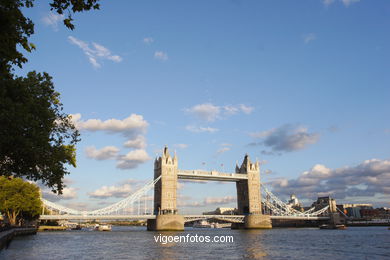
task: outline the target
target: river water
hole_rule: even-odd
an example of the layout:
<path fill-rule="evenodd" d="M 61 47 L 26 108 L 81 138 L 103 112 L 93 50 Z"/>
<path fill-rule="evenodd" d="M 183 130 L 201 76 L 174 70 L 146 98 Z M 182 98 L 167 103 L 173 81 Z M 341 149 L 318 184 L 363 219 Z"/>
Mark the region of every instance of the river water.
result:
<path fill-rule="evenodd" d="M 335 260 L 340 259 L 344 260 L 369 259 L 390 259 L 390 231 L 385 227 L 351 227 L 346 230 L 320 230 L 316 228 L 286 229 L 256 230 L 200 229 L 189 228 L 182 232 L 147 232 L 144 227 L 113 227 L 112 232 L 104 232 L 83 230 L 79 231 L 41 232 L 36 235 L 15 238 L 10 244 L 8 248 L 0 251 L 0 259 L 26 259 L 30 260 L 39 259 L 116 259 L 250 259 L 286 259 Z M 230 243 L 170 243 L 164 244 L 156 242 L 154 237 L 160 234 L 164 235 L 203 236 L 233 236 L 234 242 Z"/>

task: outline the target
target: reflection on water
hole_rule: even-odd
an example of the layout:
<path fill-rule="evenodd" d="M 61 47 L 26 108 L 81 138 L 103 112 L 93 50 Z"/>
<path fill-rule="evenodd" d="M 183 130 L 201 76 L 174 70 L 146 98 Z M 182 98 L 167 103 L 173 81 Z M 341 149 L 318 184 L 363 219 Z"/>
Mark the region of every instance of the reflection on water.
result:
<path fill-rule="evenodd" d="M 293 229 L 249 230 L 212 229 L 189 229 L 182 232 L 147 232 L 144 227 L 113 227 L 112 232 L 103 232 L 82 230 L 78 231 L 45 232 L 32 236 L 20 237 L 11 242 L 8 249 L 0 251 L 0 259 L 92 259 L 232 259 L 311 259 L 319 260 L 338 259 L 343 260 L 354 259 L 390 259 L 390 231 L 385 227 L 357 227 L 344 230 Z M 164 245 L 155 241 L 153 236 L 164 235 L 196 235 L 211 236 L 232 235 L 235 243 L 168 243 Z"/>
<path fill-rule="evenodd" d="M 264 233 L 268 231 L 264 230 L 241 230 L 242 234 L 243 245 L 245 245 L 246 246 L 242 249 L 247 253 L 245 253 L 244 258 L 255 259 L 261 259 L 268 255 L 267 254 L 265 250 L 263 249 L 263 245 L 262 240 L 264 236 Z"/>

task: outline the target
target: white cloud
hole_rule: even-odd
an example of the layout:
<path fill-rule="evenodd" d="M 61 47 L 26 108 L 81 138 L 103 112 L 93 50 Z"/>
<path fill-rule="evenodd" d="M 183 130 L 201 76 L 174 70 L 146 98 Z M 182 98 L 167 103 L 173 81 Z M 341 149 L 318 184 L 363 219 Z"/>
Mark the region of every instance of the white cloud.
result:
<path fill-rule="evenodd" d="M 228 143 L 221 143 L 220 145 L 221 147 L 217 150 L 217 154 L 221 154 L 231 150 L 231 148 L 232 144 Z"/>
<path fill-rule="evenodd" d="M 190 108 L 185 109 L 186 112 L 191 114 L 195 116 L 197 118 L 203 121 L 212 122 L 222 118 L 240 113 L 249 114 L 253 111 L 254 108 L 243 104 L 236 105 L 218 106 L 215 105 L 210 103 L 202 103 L 204 104 L 199 104 L 194 106 Z"/>
<path fill-rule="evenodd" d="M 359 0 L 340 0 L 340 1 L 344 6 L 348 7 L 353 4 L 361 1 Z M 322 1 L 325 6 L 329 6 L 334 3 L 335 3 L 335 0 L 324 0 Z"/>
<path fill-rule="evenodd" d="M 90 119 L 85 121 L 81 119 L 81 114 L 71 114 L 71 120 L 79 130 L 94 131 L 102 131 L 111 134 L 119 133 L 128 139 L 124 144 L 125 147 L 137 149 L 120 156 L 118 147 L 112 146 L 108 146 L 99 150 L 94 147 L 87 147 L 85 151 L 88 158 L 92 158 L 98 160 L 102 160 L 113 159 L 117 160 L 117 168 L 126 169 L 136 168 L 140 164 L 145 162 L 150 159 L 147 153 L 144 149 L 146 146 L 146 139 L 143 135 L 146 131 L 148 124 L 141 115 L 133 114 L 123 120 L 115 119 L 110 119 L 103 121 L 99 119 Z"/>
<path fill-rule="evenodd" d="M 104 186 L 91 193 L 88 193 L 89 196 L 93 198 L 107 198 L 111 197 L 122 198 L 129 196 L 130 194 L 134 192 L 134 190 L 131 184 L 122 184 L 124 185 L 114 186 Z"/>
<path fill-rule="evenodd" d="M 316 34 L 312 33 L 307 34 L 303 35 L 303 40 L 305 44 L 307 44 L 312 41 L 316 40 L 317 38 Z"/>
<path fill-rule="evenodd" d="M 232 144 L 228 143 L 222 143 L 219 145 L 226 147 L 232 146 Z"/>
<path fill-rule="evenodd" d="M 197 117 L 202 120 L 211 122 L 216 120 L 219 116 L 221 108 L 210 103 L 206 103 L 202 104 L 199 104 L 192 107 L 188 109 L 185 110 L 190 113 L 191 113 Z"/>
<path fill-rule="evenodd" d="M 182 149 L 186 149 L 188 146 L 188 144 L 181 143 L 179 144 L 174 144 L 174 147 L 177 148 Z"/>
<path fill-rule="evenodd" d="M 218 148 L 217 154 L 221 154 L 230 150 L 232 149 L 229 147 L 223 147 L 219 149 Z"/>
<path fill-rule="evenodd" d="M 206 127 L 198 126 L 188 125 L 187 127 L 186 125 L 186 130 L 191 131 L 189 132 L 200 133 L 204 132 L 213 133 L 219 131 L 219 129 L 210 127 Z"/>
<path fill-rule="evenodd" d="M 166 52 L 160 51 L 156 51 L 154 54 L 154 58 L 157 59 L 164 61 L 168 60 L 168 56 Z"/>
<path fill-rule="evenodd" d="M 73 209 L 82 211 L 89 210 L 89 205 L 87 203 L 81 202 L 66 202 L 68 203 L 64 203 L 64 205 L 65 207 Z"/>
<path fill-rule="evenodd" d="M 204 204 L 207 205 L 211 205 L 218 204 L 216 205 L 222 204 L 226 204 L 232 202 L 236 202 L 236 197 L 230 196 L 227 196 L 223 197 L 208 197 L 204 199 Z"/>
<path fill-rule="evenodd" d="M 254 109 L 253 107 L 247 106 L 243 104 L 239 104 L 241 105 L 232 106 L 232 105 L 222 107 L 222 112 L 226 115 L 233 115 L 237 114 L 241 112 L 245 114 L 251 114 Z"/>
<path fill-rule="evenodd" d="M 143 149 L 146 147 L 146 140 L 144 136 L 140 135 L 139 135 L 134 138 L 135 139 L 130 139 L 125 142 L 124 145 L 124 146 L 128 148 Z"/>
<path fill-rule="evenodd" d="M 219 205 L 231 203 L 237 201 L 236 197 L 230 196 L 226 196 L 224 197 L 206 197 L 203 201 L 199 202 L 189 201 L 178 200 L 178 206 L 183 207 L 199 207 L 211 205 Z M 190 198 L 186 198 L 186 200 L 190 200 Z"/>
<path fill-rule="evenodd" d="M 254 109 L 253 107 L 247 106 L 243 104 L 240 104 L 239 107 L 242 112 L 246 114 L 251 114 Z"/>
<path fill-rule="evenodd" d="M 323 0 L 323 4 L 326 6 L 328 6 L 332 4 L 332 2 L 333 4 L 335 0 Z"/>
<path fill-rule="evenodd" d="M 341 0 L 343 4 L 347 7 L 351 5 L 352 4 L 359 2 L 361 0 Z"/>
<path fill-rule="evenodd" d="M 252 143 L 252 145 L 264 145 L 270 147 L 274 151 L 282 151 L 289 152 L 304 149 L 307 145 L 316 143 L 320 137 L 318 133 L 309 133 L 307 128 L 300 126 L 295 126 L 287 124 L 280 127 L 265 131 L 256 133 L 252 133 L 251 136 L 255 138 L 260 138 L 264 141 L 257 143 Z"/>
<path fill-rule="evenodd" d="M 151 37 L 145 37 L 143 40 L 144 43 L 150 45 L 148 44 L 152 44 L 154 41 L 155 40 Z"/>
<path fill-rule="evenodd" d="M 87 147 L 85 150 L 86 156 L 93 159 L 100 160 L 115 159 L 117 156 L 119 152 L 119 150 L 117 147 L 113 146 L 107 146 L 99 150 L 92 146 L 93 147 Z"/>
<path fill-rule="evenodd" d="M 92 192 L 88 193 L 89 196 L 93 198 L 103 199 L 112 197 L 119 198 L 124 198 L 129 196 L 139 189 L 139 186 L 142 186 L 144 183 L 144 181 L 131 179 L 130 179 L 117 183 L 119 184 L 109 186 L 105 185 L 98 189 Z M 149 197 L 146 197 L 147 200 L 151 200 L 151 196 L 147 196 Z M 142 200 L 146 199 L 145 198 L 143 195 Z"/>
<path fill-rule="evenodd" d="M 104 131 L 110 133 L 121 133 L 126 136 L 132 136 L 136 135 L 140 133 L 145 133 L 146 130 L 148 126 L 147 120 L 146 122 L 141 115 L 133 114 L 126 118 L 122 120 L 116 119 L 110 119 L 103 121 L 99 119 L 89 119 L 85 121 L 81 120 L 81 114 L 72 114 L 71 118 L 76 127 L 81 130 L 96 131 Z"/>
<path fill-rule="evenodd" d="M 97 61 L 104 60 L 110 60 L 114 62 L 118 63 L 122 61 L 122 58 L 118 55 L 112 55 L 110 50 L 103 46 L 97 43 L 93 42 L 92 43 L 92 48 L 89 47 L 89 44 L 72 36 L 67 37 L 71 43 L 79 47 L 84 53 L 94 68 L 101 68 L 101 64 Z"/>
<path fill-rule="evenodd" d="M 137 167 L 138 165 L 150 160 L 150 158 L 146 151 L 142 149 L 139 149 L 131 151 L 125 155 L 120 155 L 118 158 L 117 168 L 124 169 L 132 169 Z"/>
<path fill-rule="evenodd" d="M 77 198 L 77 189 L 75 188 L 70 187 L 67 187 L 63 188 L 61 196 L 54 193 L 50 190 L 46 188 L 43 188 L 42 191 L 42 197 L 46 199 L 53 202 L 61 200 L 69 200 Z"/>
<path fill-rule="evenodd" d="M 62 21 L 63 21 L 64 17 L 62 14 L 58 14 L 51 12 L 50 11 L 47 15 L 42 18 L 42 22 L 47 26 L 50 26 L 54 31 L 58 31 L 58 23 Z"/>
<path fill-rule="evenodd" d="M 330 195 L 337 199 L 341 199 L 357 197 L 365 198 L 369 201 L 375 202 L 374 195 L 383 195 L 390 200 L 390 160 L 370 159 L 352 167 L 345 167 L 332 169 L 320 164 L 314 165 L 310 170 L 303 172 L 297 179 L 280 179 L 271 181 L 271 185 L 273 186 L 275 193 L 287 195 L 294 193 L 303 198 L 310 199 L 314 199 L 319 196 L 325 196 Z"/>

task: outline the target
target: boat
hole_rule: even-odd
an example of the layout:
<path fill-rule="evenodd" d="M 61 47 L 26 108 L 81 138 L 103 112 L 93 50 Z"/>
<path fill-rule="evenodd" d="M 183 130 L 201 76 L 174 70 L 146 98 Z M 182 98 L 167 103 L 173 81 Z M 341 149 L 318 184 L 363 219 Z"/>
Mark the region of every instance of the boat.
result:
<path fill-rule="evenodd" d="M 208 221 L 204 220 L 203 220 L 199 222 L 195 222 L 193 225 L 194 228 L 210 228 L 212 227 L 210 223 Z"/>
<path fill-rule="evenodd" d="M 95 230 L 102 231 L 111 231 L 112 227 L 111 225 L 107 224 L 100 224 L 102 225 L 97 224 L 95 227 Z"/>
<path fill-rule="evenodd" d="M 321 229 L 341 229 L 339 230 L 347 229 L 347 227 L 346 226 L 342 224 L 332 225 L 326 224 L 324 224 L 318 227 Z"/>
<path fill-rule="evenodd" d="M 81 225 L 78 224 L 78 225 L 71 227 L 71 230 L 81 230 L 82 229 Z"/>
<path fill-rule="evenodd" d="M 336 229 L 347 229 L 346 225 L 342 224 L 338 225 L 336 225 Z"/>

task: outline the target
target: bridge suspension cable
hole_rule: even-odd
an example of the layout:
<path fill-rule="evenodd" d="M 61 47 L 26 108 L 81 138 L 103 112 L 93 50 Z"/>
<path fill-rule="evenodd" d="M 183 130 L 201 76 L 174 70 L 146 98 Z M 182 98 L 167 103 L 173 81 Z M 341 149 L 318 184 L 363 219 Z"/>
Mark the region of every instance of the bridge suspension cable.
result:
<path fill-rule="evenodd" d="M 50 209 L 59 211 L 61 213 L 65 213 L 73 215 L 107 215 L 127 208 L 135 202 L 137 201 L 149 191 L 153 188 L 156 183 L 160 180 L 161 176 L 149 182 L 143 187 L 131 195 L 124 199 L 118 202 L 106 207 L 97 210 L 89 211 L 81 211 L 73 209 L 68 208 L 54 203 L 42 198 L 41 199 L 43 203 L 46 207 Z"/>
<path fill-rule="evenodd" d="M 69 208 L 54 203 L 42 198 L 41 199 L 44 205 L 48 208 L 54 210 L 59 211 L 60 215 L 62 213 L 73 215 L 81 215 L 85 216 L 90 215 L 94 216 L 115 214 L 128 208 L 136 202 L 141 200 L 143 196 L 145 196 L 147 192 L 151 190 L 154 186 L 161 178 L 161 175 L 159 177 L 149 182 L 144 186 L 131 195 L 120 201 L 106 207 L 99 209 L 91 211 L 82 211 Z M 303 213 L 291 207 L 281 200 L 263 185 L 261 185 L 261 190 L 264 196 L 263 202 L 265 207 L 271 211 L 273 216 L 300 217 L 315 217 L 325 213 L 329 209 L 329 205 L 319 210 L 315 211 L 315 206 L 304 212 Z M 140 203 L 138 203 L 138 211 L 140 211 Z M 146 211 L 146 197 L 145 199 L 145 213 Z M 240 218 L 235 221 L 241 220 Z"/>
<path fill-rule="evenodd" d="M 307 217 L 314 217 L 322 214 L 328 210 L 329 206 L 325 206 L 325 207 L 319 210 L 314 212 L 315 208 L 316 207 L 313 207 L 308 210 L 304 212 L 301 212 L 291 207 L 282 201 L 270 191 L 263 184 L 262 186 L 262 190 L 264 194 L 267 199 L 264 202 L 265 207 L 266 207 L 271 210 L 272 214 L 272 215 L 285 216 Z M 268 200 L 269 197 L 272 200 Z"/>

